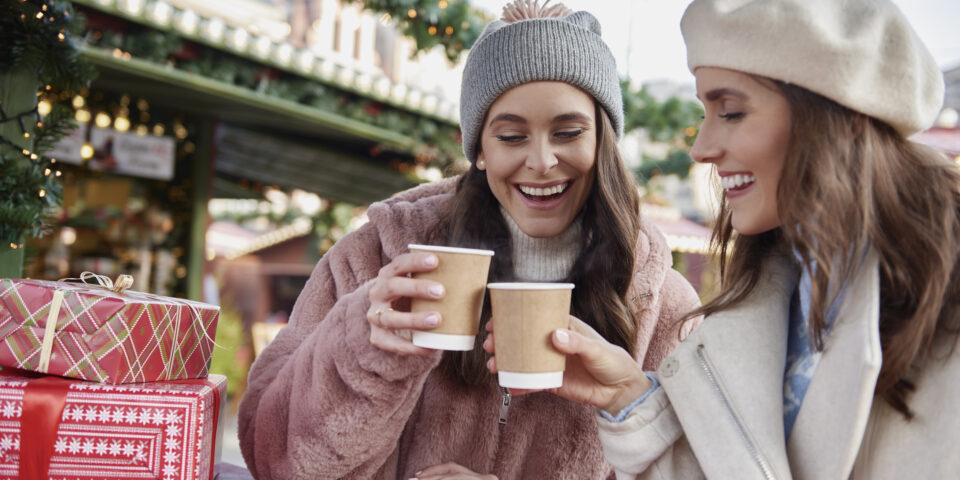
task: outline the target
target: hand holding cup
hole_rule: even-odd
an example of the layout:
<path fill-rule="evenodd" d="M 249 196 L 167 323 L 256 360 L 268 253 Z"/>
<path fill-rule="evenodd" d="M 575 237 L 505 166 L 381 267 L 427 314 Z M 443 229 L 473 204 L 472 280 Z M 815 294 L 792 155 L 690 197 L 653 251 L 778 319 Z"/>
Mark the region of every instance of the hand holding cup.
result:
<path fill-rule="evenodd" d="M 428 355 L 430 350 L 414 346 L 409 335 L 409 330 L 431 329 L 443 322 L 440 313 L 433 311 L 405 312 L 394 310 L 391 306 L 394 301 L 405 297 L 436 300 L 445 297 L 446 291 L 443 284 L 434 281 L 410 278 L 409 275 L 418 272 L 428 272 L 436 269 L 439 263 L 437 256 L 431 253 L 414 252 L 397 256 L 393 261 L 382 267 L 369 293 L 370 305 L 366 317 L 371 326 L 370 342 L 379 349 L 403 355 Z"/>
<path fill-rule="evenodd" d="M 554 348 L 567 355 L 562 387 L 546 389 L 569 400 L 594 406 L 615 414 L 638 398 L 651 387 L 651 383 L 644 373 L 641 366 L 623 349 L 608 342 L 588 325 L 575 317 L 570 316 L 570 329 L 555 329 L 550 336 Z M 489 322 L 487 329 L 490 333 L 483 346 L 487 352 L 495 355 L 495 339 L 493 322 Z M 498 372 L 496 355 L 488 361 L 488 368 L 493 374 Z M 511 389 L 511 394 L 520 395 L 539 390 L 521 389 Z"/>
<path fill-rule="evenodd" d="M 511 388 L 545 389 L 559 387 L 563 380 L 565 357 L 551 345 L 550 335 L 556 328 L 568 327 L 571 296 L 574 285 L 570 283 L 547 283 L 516 282 L 512 283 L 492 283 L 488 285 L 491 297 L 492 321 L 502 336 L 498 361 L 498 379 L 500 386 Z"/>
<path fill-rule="evenodd" d="M 452 247 L 419 245 L 412 244 L 408 247 L 415 252 L 426 252 L 436 257 L 439 265 L 430 271 L 414 273 L 413 276 L 420 281 L 432 281 L 444 286 L 446 293 L 442 298 L 413 297 L 411 301 L 411 312 L 435 312 L 443 318 L 443 322 L 428 329 L 420 329 L 413 331 L 412 340 L 413 344 L 420 347 L 445 350 L 466 351 L 473 349 L 479 325 L 487 278 L 493 251 Z"/>

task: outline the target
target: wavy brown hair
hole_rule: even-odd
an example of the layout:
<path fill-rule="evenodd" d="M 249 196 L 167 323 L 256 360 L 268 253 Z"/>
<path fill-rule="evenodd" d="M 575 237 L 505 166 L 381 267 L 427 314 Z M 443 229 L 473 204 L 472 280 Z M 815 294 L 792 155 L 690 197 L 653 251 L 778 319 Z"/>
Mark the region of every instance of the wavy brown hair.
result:
<path fill-rule="evenodd" d="M 566 281 L 576 284 L 572 294 L 571 313 L 588 324 L 607 340 L 635 354 L 637 326 L 626 297 L 633 271 L 640 220 L 640 201 L 634 177 L 622 161 L 613 127 L 605 111 L 595 104 L 597 145 L 594 183 L 582 211 L 582 246 Z M 495 250 L 488 282 L 514 280 L 510 233 L 500 210 L 499 203 L 489 188 L 485 172 L 472 165 L 459 181 L 447 229 L 447 241 L 449 245 Z M 439 367 L 442 372 L 469 385 L 481 385 L 490 380 L 486 367 L 487 355 L 478 341 L 473 350 L 465 352 L 446 351 Z M 481 319 L 481 332 L 490 318 L 490 298 L 485 298 Z"/>
<path fill-rule="evenodd" d="M 708 314 L 729 308 L 745 299 L 759 281 L 758 259 L 794 250 L 812 279 L 810 331 L 814 348 L 822 351 L 827 311 L 855 273 L 865 252 L 872 247 L 879 255 L 881 300 L 879 325 L 883 359 L 875 393 L 908 418 L 913 417 L 907 401 L 914 386 L 907 378 L 909 367 L 926 358 L 937 331 L 955 333 L 955 323 L 960 311 L 960 271 L 957 267 L 960 250 L 960 171 L 947 157 L 927 147 L 909 141 L 884 122 L 850 110 L 825 97 L 793 85 L 775 82 L 791 107 L 791 133 L 781 178 L 777 192 L 777 208 L 782 227 L 759 235 L 734 235 L 730 209 L 724 197 L 712 241 L 719 254 L 723 284 L 720 294 L 691 315 Z"/>

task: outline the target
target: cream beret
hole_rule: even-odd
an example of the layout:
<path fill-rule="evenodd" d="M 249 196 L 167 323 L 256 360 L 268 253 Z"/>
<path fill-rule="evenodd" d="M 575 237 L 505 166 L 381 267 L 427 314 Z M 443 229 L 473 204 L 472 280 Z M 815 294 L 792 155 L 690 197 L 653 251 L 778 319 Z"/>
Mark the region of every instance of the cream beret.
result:
<path fill-rule="evenodd" d="M 932 56 L 897 7 L 887 0 L 696 0 L 688 6 L 680 23 L 687 49 L 690 72 L 701 66 L 719 67 L 767 77 L 800 86 L 829 98 L 847 107 L 884 121 L 906 137 L 930 127 L 940 111 L 944 94 L 943 76 Z"/>

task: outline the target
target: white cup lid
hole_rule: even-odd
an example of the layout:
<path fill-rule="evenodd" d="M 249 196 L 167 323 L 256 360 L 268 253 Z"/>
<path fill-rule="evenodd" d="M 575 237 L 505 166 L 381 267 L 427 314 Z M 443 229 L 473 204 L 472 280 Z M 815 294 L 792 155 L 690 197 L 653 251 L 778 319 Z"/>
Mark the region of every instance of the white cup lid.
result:
<path fill-rule="evenodd" d="M 503 282 L 501 283 L 491 283 L 486 286 L 490 289 L 507 290 L 551 290 L 572 289 L 576 286 L 571 283 L 549 283 L 527 282 Z"/>
<path fill-rule="evenodd" d="M 493 256 L 495 252 L 491 250 L 473 249 L 456 247 L 438 246 L 413 244 L 409 244 L 408 247 L 411 250 L 433 251 L 449 253 L 454 253 L 469 254 Z"/>

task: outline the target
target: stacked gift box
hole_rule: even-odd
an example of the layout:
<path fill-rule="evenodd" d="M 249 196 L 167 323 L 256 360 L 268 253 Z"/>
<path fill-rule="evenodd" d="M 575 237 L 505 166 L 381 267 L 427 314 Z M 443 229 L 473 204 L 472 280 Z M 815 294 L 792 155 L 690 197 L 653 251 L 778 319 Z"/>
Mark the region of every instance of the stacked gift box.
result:
<path fill-rule="evenodd" d="M 81 282 L 58 282 L 18 279 L 0 279 L 0 392 L 0 479 L 203 479 L 212 478 L 213 464 L 217 456 L 219 416 L 226 392 L 226 377 L 208 374 L 219 308 L 208 304 L 124 290 L 129 280 L 118 280 L 119 286 L 104 277 L 86 274 Z"/>

